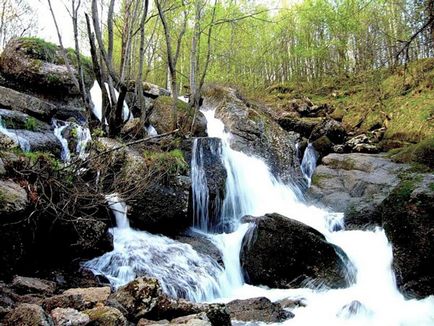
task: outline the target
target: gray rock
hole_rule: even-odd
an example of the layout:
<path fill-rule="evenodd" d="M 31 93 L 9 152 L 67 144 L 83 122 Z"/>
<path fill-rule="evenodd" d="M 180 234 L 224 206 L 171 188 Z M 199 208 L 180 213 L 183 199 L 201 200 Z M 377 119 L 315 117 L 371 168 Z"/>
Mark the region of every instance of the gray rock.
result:
<path fill-rule="evenodd" d="M 90 320 L 89 316 L 74 309 L 70 308 L 57 308 L 51 311 L 51 316 L 55 325 L 58 326 L 84 326 L 89 324 Z"/>
<path fill-rule="evenodd" d="M 286 115 L 277 119 L 278 124 L 286 131 L 291 131 L 299 133 L 303 137 L 308 138 L 311 134 L 314 128 L 323 121 L 323 118 L 303 118 Z"/>
<path fill-rule="evenodd" d="M 16 134 L 17 136 L 27 140 L 29 143 L 31 151 L 35 151 L 48 152 L 53 153 L 56 157 L 60 157 L 61 148 L 61 144 L 52 131 L 37 132 L 35 131 L 16 129 L 11 129 L 10 132 Z"/>
<path fill-rule="evenodd" d="M 407 297 L 420 299 L 434 294 L 434 276 L 432 272 L 432 263 L 434 259 L 434 174 L 409 174 L 403 178 L 399 184 L 381 204 L 378 210 L 387 236 L 392 243 L 393 255 L 393 264 L 398 286 Z"/>
<path fill-rule="evenodd" d="M 56 283 L 51 281 L 35 278 L 26 277 L 20 276 L 15 276 L 12 282 L 12 285 L 16 292 L 20 294 L 26 294 L 30 293 L 46 295 L 52 295 L 56 289 Z"/>
<path fill-rule="evenodd" d="M 38 120 L 32 117 L 25 113 L 18 111 L 8 110 L 0 108 L 0 118 L 5 128 L 10 129 L 27 129 L 32 131 L 43 132 L 48 131 L 52 129 L 50 125 L 44 122 Z"/>
<path fill-rule="evenodd" d="M 277 323 L 295 317 L 292 313 L 283 309 L 279 303 L 273 303 L 268 299 L 264 297 L 257 298 L 253 298 L 244 300 L 236 300 L 232 301 L 227 304 L 227 308 L 230 314 L 231 319 L 239 321 L 257 321 L 269 323 Z"/>
<path fill-rule="evenodd" d="M 44 121 L 48 122 L 57 110 L 56 106 L 48 102 L 39 99 L 33 96 L 29 95 L 4 87 L 0 86 L 0 107 L 25 113 Z"/>
<path fill-rule="evenodd" d="M 222 120 L 228 130 L 232 133 L 231 147 L 246 154 L 257 156 L 265 160 L 270 167 L 273 174 L 279 177 L 285 181 L 292 181 L 296 183 L 303 179 L 295 145 L 300 136 L 296 133 L 288 132 L 282 129 L 266 111 L 266 109 L 245 100 L 233 89 L 215 86 L 204 90 L 204 100 L 203 107 L 211 109 L 216 109 L 216 117 Z"/>
<path fill-rule="evenodd" d="M 398 174 L 402 171 L 409 168 L 408 166 L 395 163 L 381 155 L 375 155 L 353 153 L 349 154 L 330 154 L 322 159 L 321 164 L 316 169 L 312 179 L 312 185 L 307 192 L 307 196 L 316 204 L 324 206 L 336 212 L 345 212 L 345 223 L 347 228 L 358 228 L 375 225 L 381 225 L 381 221 L 376 211 L 377 208 L 399 182 Z"/>

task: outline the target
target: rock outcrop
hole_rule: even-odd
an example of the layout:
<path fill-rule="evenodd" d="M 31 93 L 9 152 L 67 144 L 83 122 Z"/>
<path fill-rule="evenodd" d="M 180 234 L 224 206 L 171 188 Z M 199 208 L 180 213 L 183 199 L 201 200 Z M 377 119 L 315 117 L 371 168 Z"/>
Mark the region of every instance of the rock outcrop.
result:
<path fill-rule="evenodd" d="M 381 225 L 381 220 L 376 210 L 381 203 L 400 181 L 398 174 L 402 171 L 408 168 L 408 166 L 394 163 L 387 158 L 381 155 L 375 155 L 353 153 L 349 154 L 331 154 L 323 158 L 320 165 L 316 169 L 312 179 L 312 184 L 307 193 L 308 197 L 315 203 L 331 209 L 332 211 L 345 213 L 345 223 L 347 228 L 362 228 L 368 226 Z"/>
<path fill-rule="evenodd" d="M 245 220 L 255 223 L 253 227 L 248 230 L 243 240 L 240 260 L 248 283 L 254 285 L 265 285 L 280 288 L 292 288 L 305 286 L 312 282 L 334 288 L 346 287 L 351 276 L 347 267 L 348 259 L 343 251 L 338 247 L 327 242 L 322 234 L 314 229 L 302 223 L 278 214 L 268 214 L 260 217 L 250 217 Z"/>
<path fill-rule="evenodd" d="M 409 174 L 402 179 L 399 184 L 381 204 L 378 210 L 387 236 L 392 244 L 394 258 L 393 263 L 398 286 L 403 293 L 409 297 L 414 297 L 420 299 L 434 294 L 434 276 L 432 272 L 432 263 L 434 259 L 434 176 L 430 174 Z"/>
<path fill-rule="evenodd" d="M 252 104 L 241 97 L 236 90 L 229 88 L 214 86 L 204 91 L 204 107 L 208 109 L 215 109 L 217 118 L 221 119 L 232 135 L 231 142 L 231 147 L 250 155 L 258 156 L 265 160 L 272 170 L 273 174 L 286 181 L 292 180 L 295 182 L 302 180 L 302 176 L 296 151 L 295 145 L 300 136 L 297 133 L 284 131 L 265 110 L 258 105 Z"/>

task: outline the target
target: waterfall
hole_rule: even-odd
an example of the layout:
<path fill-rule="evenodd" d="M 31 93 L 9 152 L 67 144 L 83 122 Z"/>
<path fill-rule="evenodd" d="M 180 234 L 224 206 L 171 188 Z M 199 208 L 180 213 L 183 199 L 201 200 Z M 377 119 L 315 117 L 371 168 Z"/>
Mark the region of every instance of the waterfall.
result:
<path fill-rule="evenodd" d="M 90 91 L 91 100 L 92 98 L 93 107 L 92 111 L 99 121 L 102 121 L 102 91 L 96 79 Z M 124 100 L 122 114 L 122 118 L 124 122 L 131 120 L 133 117 L 127 104 Z M 116 100 L 119 96 L 119 92 L 115 89 L 114 89 Z M 107 83 L 104 83 L 108 93 L 109 94 L 109 87 Z M 109 95 L 110 103 L 111 99 Z M 107 121 L 104 122 L 107 123 Z"/>
<path fill-rule="evenodd" d="M 382 228 L 368 231 L 344 231 L 343 214 L 330 212 L 302 203 L 296 196 L 297 189 L 282 183 L 274 177 L 263 160 L 232 150 L 230 146 L 231 134 L 227 133 L 221 120 L 215 118 L 215 110 L 202 111 L 207 119 L 208 135 L 222 139 L 222 151 L 221 158 L 227 171 L 226 194 L 223 205 L 221 218 L 230 222 L 232 233 L 213 234 L 209 236 L 221 251 L 225 265 L 225 272 L 221 275 L 231 287 L 229 292 L 221 291 L 225 296 L 215 301 L 225 301 L 262 296 L 268 297 L 272 301 L 288 298 L 298 299 L 302 298 L 308 306 L 294 308 L 295 318 L 284 323 L 290 325 L 311 325 L 315 324 L 332 325 L 431 325 L 434 320 L 434 296 L 421 300 L 405 300 L 396 287 L 394 274 L 392 268 L 392 249 Z M 320 231 L 328 241 L 341 247 L 357 270 L 354 283 L 346 289 L 270 289 L 244 284 L 239 263 L 239 255 L 242 239 L 249 226 L 241 223 L 240 219 L 244 214 L 257 216 L 272 212 L 276 212 L 306 224 Z M 310 179 L 316 164 L 316 154 L 311 144 L 306 150 L 303 161 L 305 175 Z M 354 312 L 348 310 L 355 301 L 361 307 Z M 193 182 L 201 181 L 203 185 L 208 181 L 197 178 Z"/>
<path fill-rule="evenodd" d="M 90 129 L 82 126 L 81 126 L 74 122 L 67 122 L 54 119 L 53 118 L 52 122 L 54 129 L 54 134 L 61 144 L 62 148 L 61 153 L 61 159 L 65 162 L 69 162 L 71 158 L 71 154 L 68 140 L 64 136 L 65 130 L 70 129 L 70 133 L 72 133 L 77 143 L 75 149 L 75 153 L 80 159 L 84 159 L 87 157 L 86 148 L 91 139 Z"/>
<path fill-rule="evenodd" d="M 158 134 L 158 133 L 154 127 L 154 126 L 150 124 L 151 125 L 149 125 L 146 127 L 145 128 L 147 132 L 148 135 L 151 136 L 157 136 Z"/>
<path fill-rule="evenodd" d="M 130 227 L 127 215 L 127 206 L 115 193 L 105 197 L 116 219 L 116 227 L 109 230 L 113 235 L 114 247 L 112 251 L 84 263 L 83 267 L 92 271 L 96 274 L 105 276 L 114 288 L 124 285 L 140 276 L 148 276 L 157 278 L 160 282 L 164 292 L 174 297 L 180 297 L 195 301 L 209 300 L 222 296 L 221 287 L 218 282 L 223 272 L 222 267 L 211 258 L 198 254 L 190 245 L 178 242 L 161 235 L 156 235 L 143 231 L 134 230 Z"/>
<path fill-rule="evenodd" d="M 316 167 L 316 165 L 318 158 L 318 154 L 311 143 L 310 142 L 305 150 L 301 164 L 301 170 L 303 174 L 304 177 L 308 183 L 308 187 L 310 187 L 311 183 L 311 179 Z"/>
<path fill-rule="evenodd" d="M 30 152 L 31 148 L 29 141 L 25 138 L 8 129 L 5 127 L 1 117 L 0 118 L 0 133 L 1 133 L 7 136 L 13 140 L 21 149 L 21 150 L 25 152 Z"/>

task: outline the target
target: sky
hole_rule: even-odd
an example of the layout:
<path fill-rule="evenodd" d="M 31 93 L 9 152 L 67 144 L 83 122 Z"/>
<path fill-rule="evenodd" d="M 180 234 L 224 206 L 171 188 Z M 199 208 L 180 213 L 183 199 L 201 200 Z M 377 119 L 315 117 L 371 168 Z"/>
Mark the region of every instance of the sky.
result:
<path fill-rule="evenodd" d="M 39 26 L 38 36 L 54 43 L 59 44 L 58 39 L 54 23 L 49 8 L 47 0 L 28 0 L 36 12 Z M 61 31 L 62 39 L 65 47 L 74 47 L 74 42 L 72 24 L 71 18 L 62 0 L 51 0 L 52 5 L 60 31 Z M 66 0 L 65 3 L 70 2 Z"/>

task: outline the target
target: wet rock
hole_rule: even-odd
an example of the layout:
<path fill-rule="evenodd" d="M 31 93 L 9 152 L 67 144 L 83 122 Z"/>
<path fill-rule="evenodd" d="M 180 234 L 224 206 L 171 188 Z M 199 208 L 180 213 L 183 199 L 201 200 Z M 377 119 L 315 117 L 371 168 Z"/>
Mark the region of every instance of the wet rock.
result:
<path fill-rule="evenodd" d="M 300 136 L 296 133 L 288 132 L 282 129 L 266 111 L 266 109 L 249 102 L 240 96 L 234 89 L 219 86 L 215 86 L 204 90 L 204 100 L 203 107 L 210 109 L 216 109 L 216 117 L 222 120 L 228 131 L 232 133 L 231 143 L 231 147 L 236 150 L 241 151 L 249 155 L 257 156 L 265 160 L 270 167 L 273 174 L 279 177 L 285 181 L 291 181 L 296 182 L 303 179 L 300 168 L 295 145 Z"/>
<path fill-rule="evenodd" d="M 153 183 L 142 192 L 135 194 L 134 201 L 130 202 L 131 209 L 129 211 L 130 222 L 133 227 L 157 233 L 169 234 L 175 234 L 191 225 L 191 220 L 188 215 L 189 201 L 189 196 L 191 184 L 191 180 L 188 176 L 174 176 L 164 182 Z"/>
<path fill-rule="evenodd" d="M 226 183 L 227 173 L 221 157 L 222 153 L 222 144 L 220 139 L 216 138 L 196 138 L 193 140 L 187 140 L 183 142 L 183 147 L 188 149 L 184 151 L 186 160 L 190 165 L 190 172 L 192 168 L 192 164 L 197 164 L 198 166 L 203 168 L 202 171 L 206 179 L 206 185 L 208 189 L 208 227 L 211 229 L 220 231 L 224 229 L 224 225 L 218 225 L 221 213 L 221 208 L 222 202 L 225 196 Z M 192 157 L 195 157 L 195 162 L 192 162 Z M 190 203 L 190 207 L 193 208 L 193 203 Z M 189 213 L 193 216 L 194 212 L 193 211 Z"/>
<path fill-rule="evenodd" d="M 104 304 L 107 300 L 111 293 L 110 287 L 90 287 L 88 288 L 77 288 L 69 289 L 63 292 L 63 294 L 69 296 L 73 296 L 77 295 L 82 297 L 86 305 L 90 306 L 94 306 L 99 303 Z"/>
<path fill-rule="evenodd" d="M 29 130 L 15 129 L 11 129 L 10 132 L 15 134 L 20 137 L 26 139 L 29 143 L 31 151 L 49 152 L 55 155 L 56 157 L 60 157 L 61 148 L 61 144 L 52 131 L 38 132 Z"/>
<path fill-rule="evenodd" d="M 352 154 L 330 154 L 323 158 L 320 165 L 318 165 L 312 178 L 312 184 L 307 193 L 308 196 L 315 204 L 324 206 L 336 212 L 345 212 L 345 224 L 347 228 L 363 228 L 369 226 L 381 225 L 381 221 L 376 211 L 377 208 L 399 182 L 398 174 L 409 166 L 394 163 L 390 160 L 380 155 L 375 155 L 351 153 Z"/>
<path fill-rule="evenodd" d="M 139 278 L 126 285 L 119 288 L 118 291 L 112 294 L 109 299 L 109 304 L 118 308 L 126 315 L 128 319 L 137 321 L 141 319 L 158 320 L 166 319 L 171 320 L 178 317 L 201 313 L 205 313 L 213 326 L 223 326 L 230 325 L 230 317 L 226 310 L 224 305 L 214 304 L 195 304 L 182 299 L 173 299 L 162 293 L 161 287 L 159 283 L 156 279 L 148 278 Z"/>
<path fill-rule="evenodd" d="M 331 288 L 342 288 L 348 285 L 349 271 L 346 266 L 349 262 L 344 252 L 338 247 L 327 242 L 322 234 L 309 226 L 278 214 L 267 214 L 267 215 L 249 219 L 254 222 L 254 227 L 250 228 L 243 239 L 240 259 L 246 278 L 247 283 L 254 285 L 265 285 L 275 288 L 291 288 L 308 286 L 316 282 Z"/>
<path fill-rule="evenodd" d="M 195 251 L 206 256 L 210 257 L 217 262 L 220 266 L 224 267 L 224 264 L 222 254 L 218 248 L 208 239 L 202 235 L 198 234 L 191 233 L 187 233 L 182 235 L 178 235 L 174 237 L 174 240 L 191 245 Z"/>
<path fill-rule="evenodd" d="M 434 259 L 434 221 L 433 217 L 434 207 L 434 176 L 430 174 L 407 175 L 381 204 L 379 211 L 387 237 L 392 244 L 393 254 L 393 265 L 399 289 L 408 297 L 420 299 L 434 294 L 434 276 L 432 272 L 432 263 Z"/>
<path fill-rule="evenodd" d="M 15 291 L 20 294 L 27 294 L 31 293 L 35 294 L 50 295 L 54 293 L 56 289 L 56 283 L 51 281 L 35 278 L 26 277 L 20 276 L 15 276 L 12 282 L 12 285 Z"/>
<path fill-rule="evenodd" d="M 205 313 L 200 313 L 198 314 L 190 315 L 176 318 L 170 321 L 171 326 L 172 325 L 179 325 L 200 326 L 212 326 L 212 324 Z"/>
<path fill-rule="evenodd" d="M 44 122 L 38 120 L 32 117 L 25 113 L 19 111 L 7 110 L 0 108 L 0 118 L 2 123 L 5 128 L 10 129 L 28 129 L 32 131 L 41 132 L 46 132 L 51 130 L 51 126 Z"/>
<path fill-rule="evenodd" d="M 21 304 L 14 309 L 5 316 L 4 323 L 5 326 L 15 326 L 19 325 L 34 326 L 54 326 L 52 319 L 48 316 L 40 306 L 33 304 Z"/>
<path fill-rule="evenodd" d="M 236 300 L 232 301 L 227 304 L 227 308 L 230 314 L 231 319 L 239 321 L 259 321 L 269 323 L 276 323 L 281 322 L 294 316 L 291 312 L 284 310 L 281 305 L 277 303 L 273 303 L 268 299 L 264 297 L 261 297 L 244 300 Z"/>
<path fill-rule="evenodd" d="M 356 315 L 361 312 L 366 313 L 364 314 L 368 313 L 368 309 L 359 301 L 357 300 L 353 300 L 348 304 L 344 305 L 341 309 L 337 314 L 337 317 L 348 319 Z"/>
<path fill-rule="evenodd" d="M 5 87 L 0 86 L 0 107 L 16 111 L 22 112 L 46 122 L 49 122 L 57 109 L 55 105 L 30 95 L 25 94 Z"/>
<path fill-rule="evenodd" d="M 302 307 L 306 307 L 305 299 L 298 299 L 300 298 L 295 299 L 289 298 L 285 298 L 287 299 L 283 299 L 276 302 L 282 306 L 282 308 L 289 308 Z"/>
<path fill-rule="evenodd" d="M 171 92 L 168 90 L 157 85 L 147 82 L 143 82 L 143 87 L 144 95 L 148 97 L 155 98 L 159 97 L 160 96 L 171 96 Z"/>
<path fill-rule="evenodd" d="M 74 309 L 68 308 L 57 308 L 51 311 L 51 316 L 55 326 L 84 326 L 89 324 L 90 320 L 89 316 Z"/>
<path fill-rule="evenodd" d="M 312 144 L 313 146 L 320 155 L 320 157 L 321 157 L 325 156 L 331 152 L 332 152 L 334 145 L 329 138 L 325 135 L 324 135 L 312 142 Z"/>
<path fill-rule="evenodd" d="M 100 326 L 128 326 L 129 324 L 127 320 L 119 310 L 115 308 L 106 306 L 100 306 L 92 309 L 86 310 L 82 312 L 87 315 L 88 315 L 91 321 L 91 325 Z"/>
<path fill-rule="evenodd" d="M 311 134 L 315 127 L 320 124 L 323 120 L 323 118 L 304 118 L 289 116 L 288 115 L 278 118 L 277 122 L 284 130 L 289 131 L 293 131 L 299 133 L 303 137 L 308 138 Z"/>
<path fill-rule="evenodd" d="M 144 138 L 146 132 L 139 118 L 133 118 L 125 123 L 122 128 L 121 131 L 121 135 L 124 137 L 134 138 L 138 139 L 140 138 Z"/>

